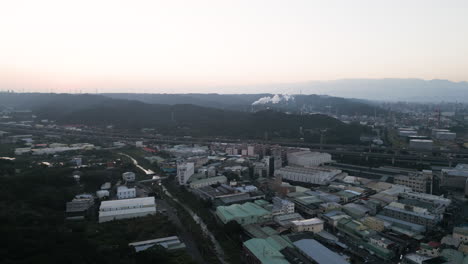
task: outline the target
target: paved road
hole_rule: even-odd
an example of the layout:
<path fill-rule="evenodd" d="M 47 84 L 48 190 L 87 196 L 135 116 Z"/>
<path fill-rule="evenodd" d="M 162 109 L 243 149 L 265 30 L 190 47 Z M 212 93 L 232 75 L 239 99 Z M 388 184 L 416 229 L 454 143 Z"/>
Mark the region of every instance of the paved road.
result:
<path fill-rule="evenodd" d="M 179 235 L 182 240 L 185 243 L 187 251 L 197 263 L 205 263 L 203 258 L 197 247 L 195 240 L 192 235 L 190 231 L 186 229 L 186 228 L 181 222 L 179 218 L 176 213 L 176 209 L 169 205 L 166 201 L 158 199 L 157 202 L 158 206 L 158 210 L 161 210 L 165 209 L 168 217 L 176 226 L 180 231 Z"/>
<path fill-rule="evenodd" d="M 183 207 L 192 217 L 195 222 L 200 225 L 202 232 L 209 237 L 215 248 L 214 249 L 219 261 L 224 264 L 228 264 L 228 263 L 225 259 L 225 255 L 224 251 L 219 243 L 203 221 L 202 219 L 187 206 L 181 202 L 176 198 L 162 185 L 163 190 L 165 194 L 171 198 L 174 201 Z"/>
<path fill-rule="evenodd" d="M 199 216 L 192 211 L 189 207 L 182 203 L 176 198 L 162 185 L 164 193 L 174 201 L 181 205 L 192 217 L 195 222 L 199 224 L 204 234 L 208 236 L 214 245 L 216 254 L 220 262 L 224 264 L 228 264 L 227 263 L 224 258 L 225 255 L 223 250 L 219 243 L 214 236 L 208 229 L 207 226 Z M 123 155 L 131 159 L 135 165 L 137 167 L 143 171 L 147 174 L 153 174 L 154 172 L 146 169 L 139 165 L 137 160 L 132 157 L 128 155 L 123 153 L 118 154 Z M 182 230 L 186 231 L 180 222 L 177 216 L 173 215 L 174 221 L 178 221 L 175 224 L 181 226 Z M 192 237 L 187 235 L 186 238 L 189 239 L 189 243 L 194 243 Z M 170 211 L 168 206 L 167 211 L 175 212 L 175 209 L 171 207 Z M 197 249 L 197 253 L 201 259 L 201 256 Z M 166 206 L 169 205 L 165 202 Z"/>

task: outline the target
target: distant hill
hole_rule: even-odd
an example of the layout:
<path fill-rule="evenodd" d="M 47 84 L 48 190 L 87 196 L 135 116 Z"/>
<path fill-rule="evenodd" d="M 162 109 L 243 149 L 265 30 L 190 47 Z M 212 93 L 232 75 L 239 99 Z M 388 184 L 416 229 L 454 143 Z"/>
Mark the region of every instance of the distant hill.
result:
<path fill-rule="evenodd" d="M 271 94 L 103 94 L 106 96 L 117 99 L 137 100 L 143 102 L 153 104 L 167 104 L 171 105 L 178 104 L 191 104 L 200 106 L 242 111 L 255 111 L 271 109 L 295 113 L 312 112 L 316 112 L 345 115 L 371 115 L 384 113 L 386 111 L 369 101 L 354 99 L 348 99 L 337 97 L 314 95 L 293 95 Z"/>
<path fill-rule="evenodd" d="M 256 87 L 256 91 L 274 91 L 277 93 L 300 94 L 324 94 L 348 98 L 358 98 L 371 100 L 394 101 L 423 102 L 468 102 L 468 82 L 454 82 L 446 80 L 400 79 L 341 79 L 343 80 L 325 81 L 314 81 L 298 83 L 264 85 Z"/>
<path fill-rule="evenodd" d="M 256 139 L 273 138 L 279 139 L 296 140 L 303 138 L 309 142 L 319 142 L 321 131 L 326 131 L 326 138 L 328 143 L 358 143 L 361 133 L 369 133 L 369 128 L 356 124 L 345 124 L 338 120 L 325 115 L 302 115 L 288 114 L 272 110 L 262 110 L 255 113 L 220 109 L 184 104 L 169 105 L 157 104 L 149 104 L 131 100 L 112 99 L 107 97 L 98 95 L 40 94 L 11 94 L 4 98 L 0 99 L 0 104 L 7 104 L 13 106 L 29 107 L 40 119 L 56 120 L 60 124 L 82 124 L 102 127 L 113 124 L 116 128 L 136 131 L 142 128 L 155 128 L 157 132 L 166 135 L 212 136 Z"/>

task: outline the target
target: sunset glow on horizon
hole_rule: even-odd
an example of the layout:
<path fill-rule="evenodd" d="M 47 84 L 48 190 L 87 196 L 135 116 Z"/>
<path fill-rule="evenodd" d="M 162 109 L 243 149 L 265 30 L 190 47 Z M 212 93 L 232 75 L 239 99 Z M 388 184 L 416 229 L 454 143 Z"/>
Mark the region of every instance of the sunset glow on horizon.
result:
<path fill-rule="evenodd" d="M 291 1 L 269 0 L 248 0 L 226 1 L 220 0 L 176 1 L 110 1 L 16 0 L 0 2 L 0 90 L 51 92 L 141 92 L 164 93 L 217 92 L 256 92 L 243 87 L 265 84 L 287 83 L 348 78 L 401 78 L 446 79 L 454 81 L 468 81 L 468 1 L 462 0 L 404 0 L 382 1 L 378 0 L 330 1 L 295 0 Z"/>

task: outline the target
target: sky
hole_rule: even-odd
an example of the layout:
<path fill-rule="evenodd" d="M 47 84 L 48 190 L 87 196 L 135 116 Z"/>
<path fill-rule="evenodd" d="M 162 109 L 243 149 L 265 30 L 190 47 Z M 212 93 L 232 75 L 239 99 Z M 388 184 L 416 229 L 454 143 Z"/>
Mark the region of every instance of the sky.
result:
<path fill-rule="evenodd" d="M 51 92 L 144 92 L 150 93 L 237 92 L 255 93 L 255 85 L 355 78 L 401 78 L 446 79 L 453 81 L 468 81 L 468 1 L 464 0 L 260 0 L 165 0 L 82 0 L 78 1 L 56 0 L 0 0 L 0 90 Z"/>

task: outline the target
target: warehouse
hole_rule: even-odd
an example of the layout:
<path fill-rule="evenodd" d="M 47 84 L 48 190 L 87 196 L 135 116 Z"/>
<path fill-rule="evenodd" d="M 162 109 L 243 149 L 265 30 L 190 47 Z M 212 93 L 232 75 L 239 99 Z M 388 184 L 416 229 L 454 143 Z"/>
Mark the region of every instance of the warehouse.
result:
<path fill-rule="evenodd" d="M 323 165 L 323 164 L 332 162 L 331 161 L 331 155 L 327 153 L 314 152 L 308 151 L 301 151 L 297 152 L 287 153 L 288 164 L 291 165 L 301 166 L 306 167 Z"/>
<path fill-rule="evenodd" d="M 148 197 L 144 198 L 140 198 L 120 200 L 106 201 L 102 201 L 99 212 L 99 223 L 116 220 L 131 218 L 141 217 L 156 214 L 156 206 L 154 197 Z"/>
<path fill-rule="evenodd" d="M 275 177 L 280 177 L 284 180 L 288 180 L 298 182 L 310 183 L 320 185 L 326 185 L 338 175 L 343 171 L 331 168 L 321 167 L 306 167 L 308 168 L 300 167 L 287 166 L 277 170 L 276 169 L 274 173 Z"/>

